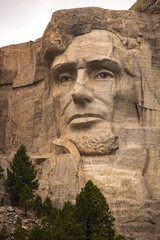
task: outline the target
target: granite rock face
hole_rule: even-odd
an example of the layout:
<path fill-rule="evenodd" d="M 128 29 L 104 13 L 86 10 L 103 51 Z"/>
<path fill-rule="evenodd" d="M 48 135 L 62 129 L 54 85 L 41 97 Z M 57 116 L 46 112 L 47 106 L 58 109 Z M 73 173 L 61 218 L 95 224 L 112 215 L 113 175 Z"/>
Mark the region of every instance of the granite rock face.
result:
<path fill-rule="evenodd" d="M 136 10 L 134 11 L 144 12 L 148 14 L 159 14 L 160 12 L 160 0 L 137 0 L 137 2 L 132 6 L 130 10 Z"/>
<path fill-rule="evenodd" d="M 38 170 L 39 187 L 38 192 L 44 199 L 47 195 L 52 199 L 53 203 L 60 207 L 68 200 L 74 202 L 77 195 L 87 180 L 91 179 L 102 191 L 105 196 L 116 219 L 115 224 L 117 231 L 125 235 L 128 239 L 143 240 L 154 240 L 160 237 L 160 104 L 160 18 L 158 14 L 147 14 L 134 11 L 113 11 L 96 8 L 84 8 L 80 9 L 64 10 L 54 13 L 42 37 L 36 41 L 13 46 L 4 47 L 0 49 L 0 83 L 1 87 L 0 96 L 0 164 L 7 167 L 12 158 L 14 152 L 21 144 L 25 144 L 32 159 Z"/>
<path fill-rule="evenodd" d="M 4 226 L 7 228 L 7 232 L 8 236 L 9 234 L 11 235 L 7 238 L 5 239 L 9 239 L 13 240 L 15 239 L 13 234 L 15 231 L 15 224 L 18 217 L 20 217 L 22 220 L 22 227 L 26 230 L 28 231 L 29 230 L 33 227 L 33 225 L 41 224 L 42 219 L 35 216 L 33 213 L 29 212 L 28 216 L 24 216 L 24 212 L 20 209 L 16 207 L 6 206 L 4 206 L 0 208 L 0 227 Z"/>

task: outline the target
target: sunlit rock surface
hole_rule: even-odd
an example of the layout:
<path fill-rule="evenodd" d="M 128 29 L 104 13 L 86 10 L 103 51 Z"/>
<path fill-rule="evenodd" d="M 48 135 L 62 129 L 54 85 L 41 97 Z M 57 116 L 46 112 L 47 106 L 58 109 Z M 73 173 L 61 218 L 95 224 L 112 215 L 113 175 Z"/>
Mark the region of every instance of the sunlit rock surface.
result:
<path fill-rule="evenodd" d="M 132 6 L 130 10 L 136 10 L 134 11 L 144 12 L 148 14 L 160 14 L 160 0 L 137 0 L 135 4 Z"/>
<path fill-rule="evenodd" d="M 45 31 L 43 37 L 34 42 L 25 43 L 17 45 L 8 46 L 0 49 L 0 163 L 4 168 L 8 167 L 14 153 L 21 143 L 26 145 L 29 154 L 38 170 L 39 188 L 38 192 L 44 198 L 48 195 L 56 205 L 61 207 L 66 200 L 74 202 L 77 195 L 88 179 L 92 180 L 102 191 L 105 196 L 116 219 L 115 225 L 117 230 L 129 239 L 142 240 L 154 240 L 160 237 L 160 105 L 160 16 L 156 14 L 147 14 L 134 11 L 114 11 L 97 8 L 81 8 L 83 9 L 62 10 L 53 14 L 52 18 Z"/>

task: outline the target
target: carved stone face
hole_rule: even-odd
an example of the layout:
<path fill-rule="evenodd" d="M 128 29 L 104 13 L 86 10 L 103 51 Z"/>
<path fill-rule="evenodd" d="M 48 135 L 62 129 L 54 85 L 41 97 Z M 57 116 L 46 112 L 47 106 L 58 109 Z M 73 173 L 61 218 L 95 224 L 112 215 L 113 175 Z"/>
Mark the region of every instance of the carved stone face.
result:
<path fill-rule="evenodd" d="M 66 136 L 75 142 L 78 148 L 82 148 L 77 145 L 86 145 L 86 144 L 92 148 L 100 142 L 106 143 L 109 139 L 110 144 L 115 146 L 113 148 L 105 151 L 109 152 L 118 148 L 117 138 L 113 135 L 111 126 L 114 103 L 116 92 L 117 79 L 121 70 L 121 65 L 117 45 L 118 45 L 119 39 L 111 33 L 103 30 L 93 30 L 92 32 L 75 38 L 63 54 L 57 56 L 54 60 L 51 67 L 53 79 L 54 79 L 54 94 L 59 96 L 60 102 L 60 124 L 59 122 L 60 133 L 62 137 Z M 80 151 L 84 153 L 84 149 Z M 84 139 L 87 141 L 84 144 Z"/>

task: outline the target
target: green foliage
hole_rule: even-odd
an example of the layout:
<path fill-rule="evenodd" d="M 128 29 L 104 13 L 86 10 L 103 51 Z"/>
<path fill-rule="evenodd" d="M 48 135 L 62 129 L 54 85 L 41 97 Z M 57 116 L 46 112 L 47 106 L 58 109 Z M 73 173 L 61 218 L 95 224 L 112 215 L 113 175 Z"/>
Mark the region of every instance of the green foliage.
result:
<path fill-rule="evenodd" d="M 3 206 L 4 204 L 4 198 L 2 197 L 0 201 L 0 206 Z"/>
<path fill-rule="evenodd" d="M 14 156 L 13 162 L 14 163 L 10 164 L 10 169 L 11 170 L 7 169 L 7 185 L 10 191 L 13 203 L 13 204 L 18 205 L 19 205 L 20 197 L 20 193 L 22 193 L 22 190 L 25 185 L 28 185 L 30 188 L 32 193 L 35 189 L 39 188 L 38 187 L 38 182 L 39 181 L 35 180 L 36 176 L 36 172 L 34 167 L 29 159 L 29 157 L 26 152 L 26 147 L 23 145 L 21 145 Z"/>
<path fill-rule="evenodd" d="M 4 240 L 7 239 L 8 236 L 6 227 L 4 226 L 6 225 L 3 225 L 0 230 L 0 240 Z"/>
<path fill-rule="evenodd" d="M 115 231 L 113 227 L 114 218 L 112 216 L 105 198 L 100 191 L 100 189 L 94 185 L 91 181 L 88 181 L 85 186 L 77 197 L 76 200 L 76 204 L 74 205 L 69 202 L 66 202 L 63 207 L 62 210 L 58 210 L 52 207 L 50 199 L 48 197 L 45 201 L 45 213 L 47 217 L 43 221 L 43 227 L 42 229 L 47 240 L 108 240 L 125 240 L 125 237 L 118 235 L 116 237 Z"/>
<path fill-rule="evenodd" d="M 83 228 L 83 224 L 79 223 L 77 217 L 75 213 L 76 213 L 76 209 L 75 205 L 71 204 L 70 202 L 66 202 L 63 207 L 62 212 L 61 210 L 62 227 L 63 225 L 64 234 L 65 238 L 63 239 L 75 240 L 73 239 L 79 240 L 84 239 L 82 240 L 86 239 L 86 235 L 84 230 Z"/>
<path fill-rule="evenodd" d="M 61 210 L 53 207 L 51 201 L 49 197 L 46 197 L 46 198 L 43 204 L 43 215 L 44 217 L 42 223 L 45 224 L 53 225 L 57 217 L 60 214 Z"/>
<path fill-rule="evenodd" d="M 62 210 L 58 209 L 52 207 L 52 210 L 50 207 L 50 211 L 47 211 L 45 212 L 46 216 L 44 220 L 42 221 L 44 234 L 46 236 L 46 240 L 60 240 L 58 239 L 64 240 L 68 239 L 69 240 L 75 240 L 73 239 L 79 240 L 84 239 L 85 234 L 84 234 L 83 230 L 80 225 L 77 221 L 74 215 L 74 204 L 73 206 L 70 202 L 66 202 L 68 203 L 65 203 Z M 48 203 L 50 202 L 49 199 L 46 199 L 45 204 L 47 201 L 47 206 L 51 204 Z"/>
<path fill-rule="evenodd" d="M 4 170 L 0 164 L 0 179 L 2 179 L 4 175 L 3 174 Z"/>
<path fill-rule="evenodd" d="M 44 211 L 43 212 L 43 207 L 42 198 L 38 195 L 37 195 L 33 202 L 33 206 L 32 204 L 33 209 L 38 217 L 41 217 L 42 216 Z"/>
<path fill-rule="evenodd" d="M 76 212 L 76 216 L 78 220 L 79 223 L 81 223 L 86 234 L 86 239 L 107 239 L 112 240 L 115 236 L 115 231 L 113 228 L 113 223 L 114 219 L 111 215 L 111 212 L 109 211 L 109 207 L 107 203 L 105 198 L 100 191 L 101 190 L 90 181 L 88 181 L 85 186 L 77 197 L 76 200 L 76 206 L 75 204 Z"/>
<path fill-rule="evenodd" d="M 118 236 L 115 236 L 114 240 L 126 240 L 126 238 L 125 237 L 121 235 L 116 235 Z"/>
<path fill-rule="evenodd" d="M 36 226 L 33 226 L 29 233 L 29 235 L 28 240 L 44 240 L 48 239 L 45 237 L 43 229 L 38 225 L 34 225 Z"/>
<path fill-rule="evenodd" d="M 22 222 L 20 217 L 18 217 L 15 224 L 15 232 L 13 234 L 15 240 L 26 240 L 26 236 L 27 234 L 26 230 L 22 227 Z"/>
<path fill-rule="evenodd" d="M 43 224 L 43 230 L 46 237 L 46 240 L 59 240 L 59 239 L 63 240 L 64 238 L 62 223 L 62 220 L 59 214 L 58 213 L 52 221 L 51 220 L 50 222 L 51 218 L 46 219 L 45 223 L 44 221 Z"/>
<path fill-rule="evenodd" d="M 33 197 L 33 195 L 29 186 L 25 184 L 23 188 L 21 193 L 20 194 L 20 200 L 19 205 L 24 208 L 25 214 L 26 216 L 27 214 L 27 212 L 29 208 L 31 205 L 31 200 Z"/>
<path fill-rule="evenodd" d="M 52 203 L 49 197 L 46 197 L 46 198 L 42 204 L 42 198 L 38 195 L 37 195 L 32 204 L 32 208 L 37 216 L 40 217 L 44 217 L 42 221 L 43 223 L 47 221 L 47 222 L 51 222 L 54 221 L 57 214 L 60 210 L 56 208 L 53 208 Z"/>
<path fill-rule="evenodd" d="M 53 208 L 52 203 L 49 197 L 46 197 L 46 198 L 43 204 L 43 211 L 46 215 L 50 215 L 51 212 Z"/>
<path fill-rule="evenodd" d="M 82 190 L 78 195 L 76 199 L 76 205 L 69 202 L 65 203 L 62 209 L 58 209 L 53 207 L 51 201 L 48 196 L 42 204 L 42 198 L 38 195 L 35 199 L 33 203 L 33 208 L 39 216 L 43 216 L 44 217 L 42 221 L 41 226 L 37 225 L 34 225 L 28 234 L 28 240 L 93 240 L 127 240 L 124 236 L 120 235 L 116 235 L 115 231 L 113 227 L 114 218 L 112 216 L 105 198 L 98 187 L 94 185 L 91 181 L 88 181 L 85 186 Z M 26 239 L 26 233 L 22 227 L 22 223 L 20 219 L 17 219 L 14 236 L 16 240 L 22 240 Z M 22 201 L 24 203 L 26 199 L 28 201 L 32 195 L 30 190 L 26 184 L 22 192 L 21 196 L 23 196 Z"/>

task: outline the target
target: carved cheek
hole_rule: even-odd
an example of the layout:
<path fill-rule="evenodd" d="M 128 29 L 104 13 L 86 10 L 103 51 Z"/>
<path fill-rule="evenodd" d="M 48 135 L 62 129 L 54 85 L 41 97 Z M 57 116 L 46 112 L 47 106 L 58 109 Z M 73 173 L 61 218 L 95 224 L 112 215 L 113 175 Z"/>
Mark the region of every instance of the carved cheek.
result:
<path fill-rule="evenodd" d="M 115 79 L 112 79 L 108 81 L 102 81 L 97 84 L 97 88 L 94 88 L 93 90 L 93 94 L 95 97 L 96 98 L 103 102 L 106 105 L 113 106 L 114 100 L 114 98 L 116 94 L 116 88 Z"/>

